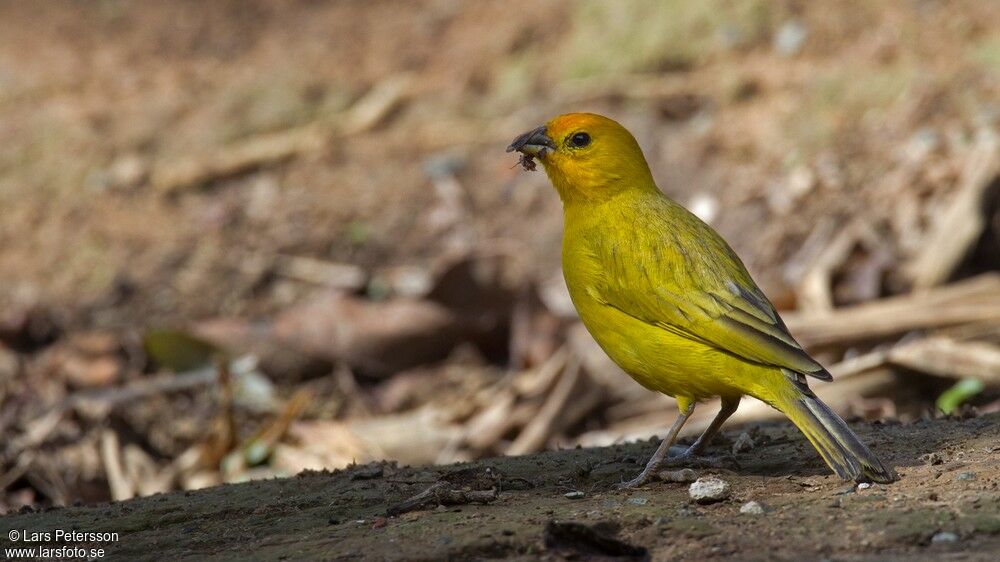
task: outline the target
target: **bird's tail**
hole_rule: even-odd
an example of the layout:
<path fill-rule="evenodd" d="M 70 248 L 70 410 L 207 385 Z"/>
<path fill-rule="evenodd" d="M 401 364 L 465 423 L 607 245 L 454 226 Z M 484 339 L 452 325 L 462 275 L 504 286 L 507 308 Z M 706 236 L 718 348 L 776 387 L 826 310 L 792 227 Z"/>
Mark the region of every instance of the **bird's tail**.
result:
<path fill-rule="evenodd" d="M 805 435 L 833 471 L 843 479 L 864 482 L 890 483 L 899 479 L 895 471 L 885 466 L 868 448 L 839 416 L 808 391 L 777 405 Z"/>

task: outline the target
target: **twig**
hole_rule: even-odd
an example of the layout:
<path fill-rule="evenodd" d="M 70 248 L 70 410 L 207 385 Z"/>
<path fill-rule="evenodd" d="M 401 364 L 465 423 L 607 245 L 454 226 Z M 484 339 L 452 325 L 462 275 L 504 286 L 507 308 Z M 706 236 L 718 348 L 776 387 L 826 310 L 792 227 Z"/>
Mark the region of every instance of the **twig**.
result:
<path fill-rule="evenodd" d="M 841 231 L 827 246 L 816 255 L 803 275 L 797 287 L 799 306 L 801 310 L 811 312 L 831 310 L 834 306 L 832 290 L 832 279 L 836 270 L 847 260 L 855 246 L 859 242 L 872 246 L 876 245 L 878 238 L 870 224 L 859 217 Z"/>
<path fill-rule="evenodd" d="M 958 378 L 975 377 L 991 384 L 1000 383 L 1000 347 L 982 342 L 959 342 L 943 337 L 930 337 L 895 347 L 889 351 L 888 358 L 891 363 L 914 370 L 949 378 Z"/>
<path fill-rule="evenodd" d="M 520 455 L 540 450 L 552 435 L 553 429 L 560 414 L 566 406 L 579 378 L 581 363 L 577 356 L 573 354 L 570 358 L 562 375 L 537 414 L 522 431 L 506 451 L 507 455 Z"/>
<path fill-rule="evenodd" d="M 1000 274 L 988 273 L 974 278 L 920 294 L 911 294 L 838 309 L 823 314 L 793 313 L 783 315 L 786 323 L 793 334 L 804 346 L 818 347 L 849 344 L 853 342 L 887 337 L 917 329 L 927 329 L 967 323 L 987 321 L 1000 321 Z"/>
<path fill-rule="evenodd" d="M 28 471 L 36 456 L 35 451 L 29 451 L 19 456 L 15 466 L 2 475 L 0 475 L 0 492 L 5 491 L 8 487 L 19 479 L 23 475 Z"/>
<path fill-rule="evenodd" d="M 379 124 L 403 99 L 409 90 L 410 78 L 406 73 L 382 80 L 348 110 L 341 121 L 332 124 L 318 122 L 274 133 L 261 134 L 220 149 L 210 154 L 160 162 L 155 165 L 150 176 L 153 187 L 162 192 L 170 194 L 185 189 L 198 187 L 249 172 L 262 167 L 285 161 L 302 154 L 316 152 L 324 148 L 333 137 L 354 135 L 370 130 Z"/>
<path fill-rule="evenodd" d="M 198 369 L 178 374 L 168 373 L 154 376 L 122 386 L 117 388 L 78 392 L 66 399 L 67 406 L 74 407 L 83 404 L 95 402 L 108 407 L 114 407 L 118 405 L 153 395 L 183 391 L 214 384 L 217 380 L 217 370 L 213 367 L 205 367 Z"/>
<path fill-rule="evenodd" d="M 453 489 L 451 482 L 439 481 L 420 493 L 391 507 L 387 511 L 387 515 L 394 516 L 428 507 L 432 505 L 466 505 L 472 503 L 487 504 L 499 498 L 499 492 L 496 487 L 486 490 L 461 490 Z"/>
<path fill-rule="evenodd" d="M 101 434 L 100 443 L 101 458 L 104 466 L 112 498 L 116 502 L 134 498 L 134 487 L 127 479 L 122 465 L 119 444 L 117 436 L 112 430 L 106 430 Z"/>
<path fill-rule="evenodd" d="M 275 260 L 275 264 L 278 275 L 292 279 L 340 290 L 355 291 L 364 287 L 367 281 L 367 273 L 361 268 L 351 264 L 338 263 L 302 256 L 278 255 Z"/>
<path fill-rule="evenodd" d="M 503 436 L 512 426 L 512 418 L 510 414 L 514 407 L 515 397 L 513 392 L 503 392 L 475 416 L 466 424 L 463 439 L 470 447 L 480 450 L 488 448 L 500 440 Z"/>
<path fill-rule="evenodd" d="M 317 151 L 325 145 L 329 137 L 316 123 L 280 132 L 258 135 L 234 145 L 223 148 L 207 156 L 198 156 L 176 161 L 168 161 L 156 164 L 151 175 L 151 182 L 154 188 L 163 193 L 171 194 L 184 189 L 198 187 L 242 174 L 264 166 L 287 160 L 301 153 Z"/>
<path fill-rule="evenodd" d="M 340 135 L 353 135 L 368 131 L 380 124 L 386 116 L 399 106 L 408 93 L 412 82 L 412 75 L 403 73 L 386 78 L 376 85 L 350 108 L 340 128 Z"/>
<path fill-rule="evenodd" d="M 983 207 L 986 190 L 1000 180 L 1000 140 L 993 131 L 981 130 L 964 169 L 956 197 L 922 246 L 922 250 L 907 267 L 917 289 L 924 289 L 943 283 L 947 279 L 968 253 L 987 223 Z"/>

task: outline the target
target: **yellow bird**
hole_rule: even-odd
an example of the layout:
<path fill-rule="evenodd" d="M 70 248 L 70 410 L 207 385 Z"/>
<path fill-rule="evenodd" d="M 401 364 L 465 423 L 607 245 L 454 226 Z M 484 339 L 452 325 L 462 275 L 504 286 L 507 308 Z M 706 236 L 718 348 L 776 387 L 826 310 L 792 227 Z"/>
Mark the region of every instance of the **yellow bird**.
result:
<path fill-rule="evenodd" d="M 803 350 L 788 331 L 772 304 L 751 278 L 738 256 L 712 228 L 658 190 L 637 140 L 616 121 L 591 113 L 564 114 L 516 138 L 506 151 L 519 151 L 525 168 L 533 169 L 537 157 L 563 202 L 565 220 L 562 253 L 563 272 L 573 302 L 583 322 L 598 344 L 620 367 L 644 387 L 677 398 L 679 416 L 642 472 L 622 487 L 634 487 L 645 483 L 663 461 L 697 402 L 720 396 L 721 410 L 704 433 L 677 461 L 695 460 L 728 417 L 735 412 L 743 395 L 755 396 L 783 413 L 800 429 L 835 473 L 845 480 L 891 482 L 899 477 L 870 451 L 842 419 L 816 397 L 807 384 L 807 375 L 829 382 L 832 376 Z"/>

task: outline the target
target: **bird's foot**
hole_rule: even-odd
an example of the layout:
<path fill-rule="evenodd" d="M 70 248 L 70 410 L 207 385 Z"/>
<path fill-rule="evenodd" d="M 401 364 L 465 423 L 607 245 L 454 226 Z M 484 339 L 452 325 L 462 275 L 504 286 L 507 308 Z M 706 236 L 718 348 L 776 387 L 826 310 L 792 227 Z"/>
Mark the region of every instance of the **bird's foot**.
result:
<path fill-rule="evenodd" d="M 613 485 L 613 489 L 620 490 L 625 490 L 638 488 L 653 479 L 661 463 L 661 459 L 655 457 L 649 461 L 640 474 L 631 480 Z"/>
<path fill-rule="evenodd" d="M 618 490 L 626 490 L 638 488 L 648 482 L 651 478 L 652 473 L 644 469 L 639 475 L 631 480 L 624 482 L 620 482 L 613 485 L 613 489 Z"/>
<path fill-rule="evenodd" d="M 706 456 L 698 455 L 690 449 L 688 449 L 680 454 L 666 459 L 662 462 L 662 466 L 668 467 L 709 468 L 739 468 L 739 463 L 733 455 L 727 454 L 716 456 Z"/>

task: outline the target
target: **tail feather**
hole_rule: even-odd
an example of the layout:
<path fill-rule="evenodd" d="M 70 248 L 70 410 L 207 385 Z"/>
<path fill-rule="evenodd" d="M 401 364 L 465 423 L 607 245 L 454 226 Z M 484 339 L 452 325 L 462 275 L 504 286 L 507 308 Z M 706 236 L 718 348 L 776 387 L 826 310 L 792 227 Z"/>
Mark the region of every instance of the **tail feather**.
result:
<path fill-rule="evenodd" d="M 887 467 L 877 458 L 840 417 L 816 397 L 810 393 L 800 395 L 785 407 L 781 408 L 810 441 L 833 471 L 843 479 L 864 482 L 890 483 L 899 479 L 895 471 Z"/>

